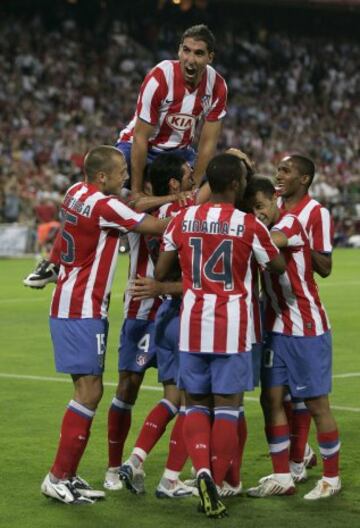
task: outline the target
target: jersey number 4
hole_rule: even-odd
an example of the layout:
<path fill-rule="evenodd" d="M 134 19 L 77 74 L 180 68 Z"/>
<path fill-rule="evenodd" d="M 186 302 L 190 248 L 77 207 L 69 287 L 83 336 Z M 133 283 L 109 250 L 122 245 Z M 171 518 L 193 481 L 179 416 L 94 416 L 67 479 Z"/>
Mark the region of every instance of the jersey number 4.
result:
<path fill-rule="evenodd" d="M 203 239 L 194 237 L 189 240 L 192 251 L 192 266 L 193 288 L 196 289 L 202 289 L 202 274 L 208 281 L 222 283 L 224 291 L 233 290 L 233 284 L 232 262 L 233 252 L 233 241 L 230 239 L 223 240 L 216 248 L 207 260 L 203 264 Z"/>

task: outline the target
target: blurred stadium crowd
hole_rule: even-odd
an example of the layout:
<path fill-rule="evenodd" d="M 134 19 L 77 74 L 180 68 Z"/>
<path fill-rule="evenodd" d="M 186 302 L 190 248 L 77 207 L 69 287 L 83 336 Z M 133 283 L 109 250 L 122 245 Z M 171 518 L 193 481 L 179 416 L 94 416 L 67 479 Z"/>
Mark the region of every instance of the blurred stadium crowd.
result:
<path fill-rule="evenodd" d="M 153 45 L 145 47 L 131 37 L 127 23 L 116 19 L 108 26 L 106 39 L 95 38 L 94 31 L 79 29 L 74 19 L 65 18 L 56 30 L 46 28 L 38 15 L 29 20 L 2 18 L 0 24 L 0 222 L 19 222 L 36 224 L 57 219 L 57 208 L 66 187 L 80 178 L 83 154 L 92 146 L 102 143 L 113 144 L 119 131 L 132 116 L 140 83 L 146 72 L 158 61 L 175 57 L 178 34 L 158 27 Z M 234 145 L 251 154 L 256 161 L 258 172 L 271 176 L 278 160 L 289 151 L 300 151 L 312 157 L 317 165 L 317 176 L 312 191 L 315 197 L 330 208 L 335 220 L 337 245 L 346 245 L 350 236 L 360 232 L 360 98 L 360 42 L 322 37 L 299 36 L 286 31 L 268 31 L 262 27 L 253 33 L 224 30 L 220 33 L 214 29 L 219 42 L 215 63 L 217 70 L 226 78 L 229 88 L 228 110 L 219 149 Z"/>

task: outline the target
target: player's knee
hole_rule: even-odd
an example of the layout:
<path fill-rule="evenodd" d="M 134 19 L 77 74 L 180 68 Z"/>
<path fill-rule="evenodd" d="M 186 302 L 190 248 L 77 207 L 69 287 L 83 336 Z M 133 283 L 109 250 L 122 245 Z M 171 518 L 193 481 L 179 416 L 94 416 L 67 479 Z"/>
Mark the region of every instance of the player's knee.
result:
<path fill-rule="evenodd" d="M 137 398 L 143 377 L 138 375 L 137 373 L 123 373 L 125 374 L 120 376 L 119 383 L 116 392 L 116 397 L 120 400 L 130 404 L 134 404 Z"/>
<path fill-rule="evenodd" d="M 88 380 L 85 382 L 77 384 L 75 391 L 75 399 L 80 403 L 86 407 L 90 409 L 95 410 L 101 400 L 103 393 L 103 386 L 102 381 L 98 379 L 99 380 Z"/>
<path fill-rule="evenodd" d="M 324 396 L 318 398 L 306 400 L 306 405 L 313 418 L 316 420 L 318 418 L 331 414 L 328 398 Z"/>
<path fill-rule="evenodd" d="M 273 392 L 273 391 L 264 389 L 266 390 L 262 390 L 260 398 L 260 402 L 264 413 L 268 414 L 273 411 L 280 410 L 282 407 L 282 399 L 278 394 Z"/>

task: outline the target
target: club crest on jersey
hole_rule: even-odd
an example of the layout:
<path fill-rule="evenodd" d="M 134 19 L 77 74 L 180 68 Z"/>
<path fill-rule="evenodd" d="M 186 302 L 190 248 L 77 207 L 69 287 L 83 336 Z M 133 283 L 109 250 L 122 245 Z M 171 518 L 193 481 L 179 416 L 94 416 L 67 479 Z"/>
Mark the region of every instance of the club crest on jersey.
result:
<path fill-rule="evenodd" d="M 207 95 L 202 96 L 201 99 L 201 103 L 204 111 L 206 112 L 210 107 L 210 103 L 211 95 L 205 94 Z"/>
<path fill-rule="evenodd" d="M 145 353 L 141 353 L 136 355 L 136 361 L 137 365 L 141 367 L 145 365 L 147 361 L 147 357 Z"/>
<path fill-rule="evenodd" d="M 193 116 L 188 114 L 177 113 L 175 114 L 168 114 L 166 118 L 166 123 L 173 129 L 177 131 L 184 132 L 189 129 L 194 130 L 196 120 Z"/>

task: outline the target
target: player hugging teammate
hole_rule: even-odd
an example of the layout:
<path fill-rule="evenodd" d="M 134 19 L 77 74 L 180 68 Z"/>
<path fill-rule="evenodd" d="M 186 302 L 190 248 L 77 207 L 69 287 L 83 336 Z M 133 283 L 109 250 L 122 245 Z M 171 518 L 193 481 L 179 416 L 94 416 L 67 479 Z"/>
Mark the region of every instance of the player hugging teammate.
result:
<path fill-rule="evenodd" d="M 337 427 L 329 407 L 328 397 L 331 387 L 331 346 L 330 325 L 313 277 L 314 271 L 325 277 L 331 272 L 332 226 L 328 212 L 307 195 L 315 171 L 312 161 L 299 155 L 284 158 L 277 169 L 278 199 L 271 182 L 251 176 L 252 165 L 246 155 L 234 149 L 213 157 L 226 109 L 226 83 L 211 65 L 216 41 L 205 25 L 189 28 L 182 36 L 177 60 L 160 62 L 148 73 L 141 87 L 134 118 L 121 133 L 116 148 L 100 147 L 91 150 L 85 160 L 85 180 L 69 189 L 63 205 L 63 229 L 56 242 L 50 263 L 44 263 L 24 281 L 27 286 L 38 287 L 57 280 L 56 265 L 60 269 L 52 303 L 50 323 L 57 369 L 72 376 L 75 393 L 64 414 L 57 456 L 41 487 L 43 494 L 69 504 L 89 503 L 104 496 L 76 474 L 90 434 L 91 424 L 101 397 L 107 333 L 107 312 L 111 283 L 116 261 L 119 233 L 130 231 L 131 273 L 119 350 L 119 383 L 108 413 L 109 460 L 104 485 L 107 490 L 120 490 L 123 486 L 140 495 L 144 490 L 144 461 L 175 415 L 166 467 L 155 493 L 160 498 L 200 496 L 200 509 L 209 518 L 222 518 L 228 514 L 222 498 L 241 494 L 240 468 L 247 434 L 242 395 L 256 384 L 261 365 L 261 401 L 273 471 L 247 492 L 252 497 L 293 494 L 296 482 L 306 481 L 306 467 L 314 463 L 314 454 L 306 444 L 311 415 L 314 419 L 323 466 L 323 478 L 303 497 L 309 501 L 328 497 L 341 491 L 338 465 L 340 444 Z M 131 413 L 145 372 L 156 356 L 165 396 L 147 416 L 130 457 L 122 462 L 123 447 L 131 425 Z M 131 203 L 136 212 L 117 198 L 127 170 L 131 175 Z M 180 482 L 180 473 L 189 455 L 196 475 L 193 482 Z M 261 276 L 264 307 L 263 334 L 261 338 L 257 276 Z M 200 119 L 202 123 L 197 158 L 191 145 Z M 150 162 L 150 186 L 144 180 L 145 167 Z M 200 182 L 206 171 L 207 183 L 199 189 Z M 158 218 L 172 217 L 163 235 L 166 223 Z M 289 451 L 291 426 L 295 440 Z M 285 403 L 292 396 L 293 404 Z"/>

